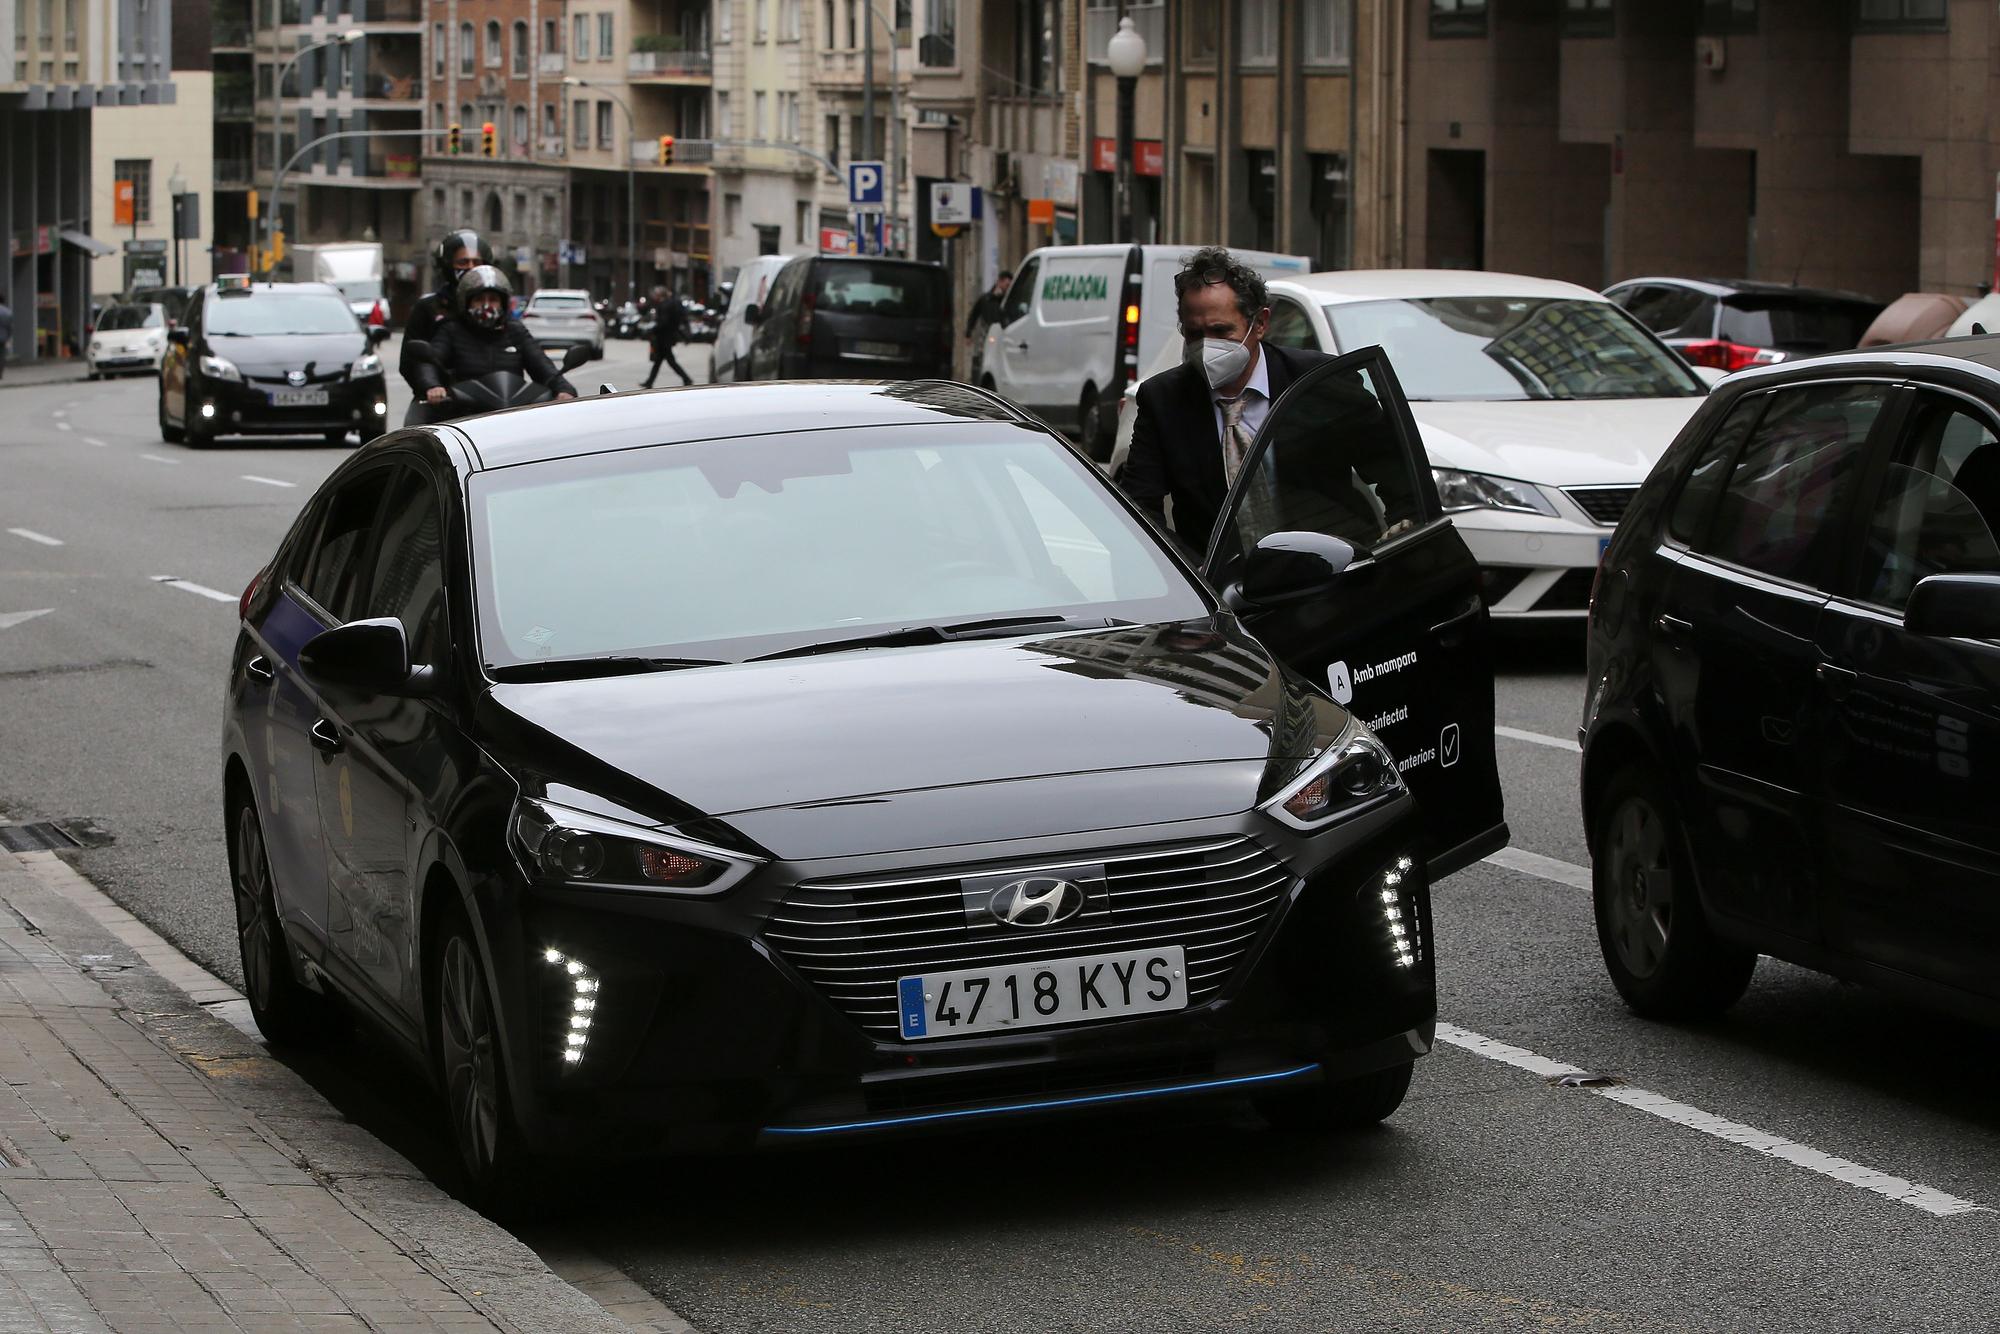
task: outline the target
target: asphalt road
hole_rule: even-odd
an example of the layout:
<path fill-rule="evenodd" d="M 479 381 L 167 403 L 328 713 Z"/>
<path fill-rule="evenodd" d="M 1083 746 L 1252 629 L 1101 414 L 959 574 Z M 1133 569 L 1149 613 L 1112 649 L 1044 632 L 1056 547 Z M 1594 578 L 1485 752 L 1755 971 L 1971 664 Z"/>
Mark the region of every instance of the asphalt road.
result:
<path fill-rule="evenodd" d="M 1519 858 L 1462 872 L 1435 891 L 1446 1042 L 1422 1062 L 1405 1108 L 1382 1130 L 1332 1141 L 1273 1133 L 1248 1108 L 1172 1113 L 922 1141 L 586 1173 L 535 1236 L 605 1254 L 702 1330 L 1549 1329 L 1991 1329 L 2000 1264 L 2000 1045 L 1995 1035 L 1767 960 L 1744 1003 L 1707 1029 L 1643 1023 L 1624 1011 L 1604 977 L 1590 919 L 1575 791 L 1581 656 L 1570 642 L 1539 640 L 1503 648 L 1496 740 Z M 342 450 L 291 442 L 193 451 L 158 440 L 152 381 L 0 389 L 0 820 L 94 817 L 114 836 L 80 863 L 109 893 L 221 977 L 240 981 L 221 842 L 216 743 L 236 596 Z M 381 1072 L 379 1044 L 364 1034 L 303 1067 L 332 1098 L 429 1168 L 446 1160 L 435 1113 Z M 578 382 L 637 383 L 637 344 L 618 344 Z M 1603 1091 L 1551 1083 L 1566 1068 L 1625 1080 Z"/>

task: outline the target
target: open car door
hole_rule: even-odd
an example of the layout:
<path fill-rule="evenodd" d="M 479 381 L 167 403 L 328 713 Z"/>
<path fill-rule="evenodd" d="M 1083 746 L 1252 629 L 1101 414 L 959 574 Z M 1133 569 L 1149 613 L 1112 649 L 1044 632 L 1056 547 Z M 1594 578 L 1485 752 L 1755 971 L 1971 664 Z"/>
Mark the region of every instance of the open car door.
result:
<path fill-rule="evenodd" d="M 1427 861 L 1433 881 L 1504 846 L 1508 842 L 1494 749 L 1494 679 L 1487 611 L 1480 592 L 1477 564 L 1441 506 L 1414 422 L 1382 348 L 1370 346 L 1317 365 L 1293 382 L 1273 406 L 1225 503 L 1210 545 L 1204 571 L 1225 602 L 1266 646 L 1365 722 L 1391 751 L 1424 816 Z"/>

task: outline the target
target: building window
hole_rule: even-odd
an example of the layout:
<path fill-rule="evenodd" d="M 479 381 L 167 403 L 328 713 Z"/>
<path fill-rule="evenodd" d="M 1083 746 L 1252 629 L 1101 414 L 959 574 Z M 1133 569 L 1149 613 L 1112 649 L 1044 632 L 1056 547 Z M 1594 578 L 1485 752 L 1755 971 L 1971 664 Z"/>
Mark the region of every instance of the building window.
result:
<path fill-rule="evenodd" d="M 742 195 L 734 193 L 724 195 L 724 230 L 726 235 L 734 235 L 742 229 Z"/>
<path fill-rule="evenodd" d="M 1302 61 L 1307 67 L 1346 68 L 1350 62 L 1349 42 L 1352 18 L 1352 0 L 1302 0 Z"/>
<path fill-rule="evenodd" d="M 768 0 L 753 0 L 754 29 L 755 40 L 761 43 L 769 40 L 768 9 Z"/>
<path fill-rule="evenodd" d="M 755 225 L 758 241 L 758 252 L 759 256 L 776 255 L 781 252 L 782 239 L 780 225 Z"/>
<path fill-rule="evenodd" d="M 1708 35 L 1753 34 L 1758 31 L 1759 7 L 1758 0 L 1702 0 L 1700 26 L 1700 32 Z"/>
<path fill-rule="evenodd" d="M 489 20 L 485 27 L 485 65 L 490 68 L 498 68 L 502 63 L 502 35 L 499 21 Z"/>
<path fill-rule="evenodd" d="M 572 118 L 572 130 L 574 138 L 574 146 L 579 149 L 585 149 L 589 147 L 588 101 L 576 98 L 573 103 Z"/>
<path fill-rule="evenodd" d="M 559 21 L 555 19 L 543 19 L 542 24 L 542 53 L 552 54 L 559 53 Z"/>
<path fill-rule="evenodd" d="M 529 45 L 529 29 L 526 22 L 516 20 L 512 26 L 513 45 L 512 58 L 512 72 L 516 75 L 524 75 L 528 72 L 530 60 Z"/>
<path fill-rule="evenodd" d="M 1058 5 L 1052 0 L 1014 0 L 1016 72 L 1017 90 L 1031 96 L 1046 96 L 1055 92 L 1059 55 L 1059 38 Z"/>
<path fill-rule="evenodd" d="M 599 148 L 611 147 L 614 141 L 613 132 L 613 104 L 607 101 L 597 102 L 596 120 L 596 129 Z"/>
<path fill-rule="evenodd" d="M 431 125 L 435 128 L 444 128 L 446 124 L 444 104 L 435 102 L 432 107 Z"/>
<path fill-rule="evenodd" d="M 838 166 L 842 161 L 841 121 L 837 115 L 827 115 L 825 119 L 825 148 L 828 159 Z"/>
<path fill-rule="evenodd" d="M 1860 32 L 1922 31 L 1947 31 L 1947 0 L 1855 0 L 1855 29 Z"/>
<path fill-rule="evenodd" d="M 1275 67 L 1277 61 L 1280 39 L 1279 0 L 1239 0 L 1239 40 L 1238 63 L 1243 68 Z"/>
<path fill-rule="evenodd" d="M 468 129 L 474 124 L 474 107 L 468 103 L 461 105 L 459 113 L 459 123 L 464 129 Z"/>
<path fill-rule="evenodd" d="M 1253 248 L 1268 250 L 1276 245 L 1277 166 L 1274 153 L 1269 151 L 1249 150 L 1244 153 L 1247 169 L 1247 189 L 1251 214 L 1254 221 Z"/>
<path fill-rule="evenodd" d="M 781 40 L 797 40 L 801 38 L 802 20 L 802 0 L 779 0 L 779 36 Z"/>
<path fill-rule="evenodd" d="M 433 70 L 435 76 L 442 77 L 446 73 L 447 55 L 446 25 L 434 22 L 431 32 L 431 39 L 433 54 Z"/>
<path fill-rule="evenodd" d="M 717 133 L 720 138 L 728 139 L 734 137 L 734 129 L 730 93 L 726 90 L 718 90 L 715 95 Z"/>
<path fill-rule="evenodd" d="M 1483 37 L 1487 35 L 1488 0 L 1429 0 L 1429 34 L 1431 38 Z"/>
<path fill-rule="evenodd" d="M 577 61 L 583 61 L 591 59 L 589 16 L 580 14 L 573 17 L 571 57 Z"/>
<path fill-rule="evenodd" d="M 767 94 L 760 89 L 754 93 L 754 110 L 752 126 L 752 137 L 762 141 L 767 138 L 767 127 L 766 114 Z"/>
<path fill-rule="evenodd" d="M 529 139 L 529 114 L 525 105 L 516 105 L 513 109 L 512 121 L 513 139 L 516 149 L 525 149 Z"/>
<path fill-rule="evenodd" d="M 813 205 L 807 201 L 796 202 L 796 243 L 802 245 L 809 243 L 812 220 Z"/>
<path fill-rule="evenodd" d="M 860 42 L 859 24 L 861 17 L 860 5 L 870 3 L 872 0 L 845 0 L 845 48 L 851 50 L 859 48 Z"/>
<path fill-rule="evenodd" d="M 543 137 L 547 139 L 553 139 L 558 135 L 557 122 L 557 110 L 554 103 L 544 103 L 542 109 L 542 117 L 541 132 Z"/>
<path fill-rule="evenodd" d="M 836 23 L 836 0 L 823 0 L 823 22 L 821 36 L 823 49 L 832 49 Z"/>
<path fill-rule="evenodd" d="M 957 0 L 926 0 L 924 12 L 925 32 L 918 44 L 919 65 L 930 68 L 955 68 L 957 64 L 956 41 Z"/>
<path fill-rule="evenodd" d="M 1184 58 L 1187 63 L 1212 64 L 1217 58 L 1220 37 L 1219 26 L 1220 21 L 1218 0 L 1189 0 L 1182 8 L 1183 20 L 1182 32 Z"/>
<path fill-rule="evenodd" d="M 725 42 L 733 39 L 733 22 L 734 0 L 717 0 L 717 40 Z"/>
<path fill-rule="evenodd" d="M 1572 38 L 1603 38 L 1615 35 L 1614 0 L 1564 0 L 1561 16 L 1561 36 Z"/>
<path fill-rule="evenodd" d="M 610 60 L 614 58 L 615 51 L 614 30 L 615 15 L 608 12 L 597 15 L 598 60 Z"/>
<path fill-rule="evenodd" d="M 475 34 L 471 23 L 461 23 L 458 32 L 458 67 L 460 75 L 469 75 L 474 72 L 475 54 Z"/>
<path fill-rule="evenodd" d="M 1316 154 L 1308 156 L 1309 182 L 1309 205 L 1314 221 L 1317 241 L 1316 266 L 1321 271 L 1344 269 L 1351 263 L 1347 247 L 1348 215 L 1350 193 L 1345 154 Z"/>
<path fill-rule="evenodd" d="M 136 223 L 147 224 L 152 221 L 151 196 L 151 159 L 120 159 L 114 163 L 114 182 L 132 182 L 133 216 Z"/>

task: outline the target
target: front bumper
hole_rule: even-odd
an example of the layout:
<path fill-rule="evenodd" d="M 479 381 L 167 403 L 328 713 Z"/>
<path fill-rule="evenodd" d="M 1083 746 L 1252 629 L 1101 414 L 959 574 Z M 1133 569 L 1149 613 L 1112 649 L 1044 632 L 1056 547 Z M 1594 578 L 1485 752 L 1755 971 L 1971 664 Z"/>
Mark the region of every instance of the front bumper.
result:
<path fill-rule="evenodd" d="M 159 351 L 111 349 L 100 352 L 93 349 L 86 349 L 87 370 L 93 374 L 157 373 L 164 353 Z"/>
<path fill-rule="evenodd" d="M 514 1105 L 525 1136 L 541 1150 L 648 1153 L 946 1129 L 992 1120 L 1114 1109 L 1143 1099 L 1234 1095 L 1355 1076 L 1410 1060 L 1429 1048 L 1436 1014 L 1428 897 L 1420 868 L 1406 878 L 1399 903 L 1420 946 L 1407 963 L 1399 958 L 1380 894 L 1380 874 L 1419 842 L 1413 808 L 1406 802 L 1365 817 L 1353 832 L 1294 838 L 1254 814 L 1172 829 L 1172 840 L 1247 835 L 1284 860 L 1285 878 L 1217 990 L 1181 1011 L 912 1043 L 868 1031 L 769 938 L 769 921 L 797 884 L 824 877 L 827 865 L 776 863 L 717 902 L 666 901 L 663 897 L 493 884 L 480 898 L 504 1028 Z M 1085 859 L 1132 837 L 1114 832 L 1018 846 L 926 851 L 921 864 L 964 872 L 1029 855 Z M 591 1002 L 579 1059 L 566 1059 L 577 997 Z M 1339 854 L 1310 865 L 1312 838 L 1340 839 Z M 838 873 L 908 871 L 907 856 L 900 865 L 859 867 L 843 857 Z M 1046 958 L 1087 954 L 1054 934 Z"/>
<path fill-rule="evenodd" d="M 341 379 L 305 386 L 326 391 L 328 401 L 322 405 L 275 407 L 272 392 L 289 386 L 256 381 L 243 382 L 203 380 L 188 402 L 188 425 L 220 435 L 309 435 L 341 430 L 358 431 L 365 441 L 387 428 L 386 380 L 380 375 L 356 379 Z"/>
<path fill-rule="evenodd" d="M 1580 622 L 1588 612 L 1589 596 L 1597 565 L 1615 530 L 1615 524 L 1597 524 L 1581 513 L 1575 518 L 1553 518 L 1525 512 L 1474 510 L 1454 512 L 1452 519 L 1480 567 L 1482 590 L 1494 619 L 1517 621 Z"/>

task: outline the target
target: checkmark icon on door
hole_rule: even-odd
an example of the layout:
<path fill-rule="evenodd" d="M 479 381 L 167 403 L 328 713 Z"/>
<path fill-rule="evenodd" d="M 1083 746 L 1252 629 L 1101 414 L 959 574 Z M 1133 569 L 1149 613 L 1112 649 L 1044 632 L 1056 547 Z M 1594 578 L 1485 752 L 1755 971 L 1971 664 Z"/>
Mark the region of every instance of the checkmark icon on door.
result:
<path fill-rule="evenodd" d="M 1458 761 L 1461 749 L 1460 730 L 1457 723 L 1446 724 L 1441 732 L 1439 743 L 1439 758 L 1441 767 L 1450 767 Z"/>

